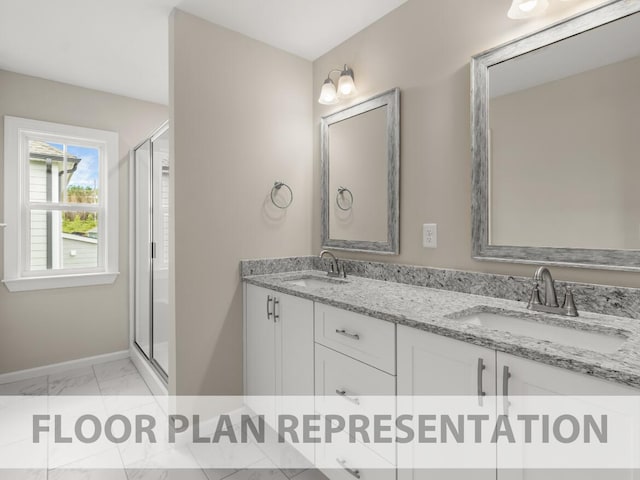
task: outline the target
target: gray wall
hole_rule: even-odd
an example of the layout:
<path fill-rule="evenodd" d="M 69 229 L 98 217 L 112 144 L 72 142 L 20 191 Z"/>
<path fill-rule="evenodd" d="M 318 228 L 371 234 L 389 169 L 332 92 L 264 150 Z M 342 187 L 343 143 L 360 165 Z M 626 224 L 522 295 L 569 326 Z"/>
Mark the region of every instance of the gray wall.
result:
<path fill-rule="evenodd" d="M 463 0 L 447 3 L 419 0 L 410 0 L 403 5 L 314 62 L 314 99 L 318 96 L 324 78 L 329 70 L 347 63 L 354 69 L 358 94 L 354 103 L 393 87 L 401 88 L 401 195 L 400 208 L 401 236 L 400 255 L 394 258 L 363 254 L 347 254 L 351 258 L 376 260 L 504 274 L 531 275 L 534 269 L 530 266 L 481 262 L 471 260 L 471 183 L 469 65 L 471 56 L 527 33 L 533 32 L 574 12 L 603 3 L 599 1 L 567 2 L 552 2 L 546 16 L 525 21 L 513 21 L 506 17 L 509 1 L 480 2 L 476 0 Z M 559 279 L 625 286 L 640 287 L 640 277 L 637 273 L 571 269 L 558 269 L 553 270 Z M 321 117 L 347 105 L 324 106 L 314 103 L 314 218 L 313 251 L 318 253 L 320 246 L 320 195 L 319 126 Z M 422 223 L 438 223 L 438 249 L 422 249 Z"/>
<path fill-rule="evenodd" d="M 171 335 L 175 338 L 169 364 L 175 373 L 171 378 L 170 391 L 182 394 L 242 394 L 242 295 L 238 262 L 243 258 L 267 257 L 309 254 L 311 242 L 312 140 L 312 66 L 309 62 L 182 12 L 174 10 L 170 25 L 170 121 L 173 126 L 172 179 L 172 265 L 176 266 L 170 273 L 170 291 L 174 289 Z M 294 194 L 293 204 L 285 212 L 270 205 L 269 194 L 276 179 L 290 184 Z"/>
<path fill-rule="evenodd" d="M 28 292 L 10 293 L 4 286 L 0 287 L 0 373 L 9 372 L 127 349 L 129 333 L 128 320 L 128 161 L 129 149 L 164 121 L 168 115 L 168 107 L 0 70 L 0 117 L 8 115 L 119 132 L 120 178 L 120 246 L 120 275 L 113 285 Z M 4 209 L 3 173 L 0 174 L 0 211 Z M 0 135 L 0 173 L 3 167 L 3 135 Z M 0 234 L 0 252 L 4 248 Z M 5 268 L 0 258 L 0 269 Z"/>
<path fill-rule="evenodd" d="M 349 105 L 321 106 L 315 101 L 327 72 L 346 63 L 354 67 L 359 93 L 353 104 L 396 86 L 402 88 L 401 201 L 401 255 L 397 257 L 342 253 L 348 257 L 499 273 L 530 275 L 532 267 L 471 261 L 469 59 L 474 54 L 540 28 L 577 10 L 600 3 L 592 0 L 577 4 L 554 2 L 547 16 L 525 22 L 514 22 L 505 17 L 509 2 L 482 2 L 467 0 L 449 3 L 409 0 L 406 4 L 312 63 L 179 11 L 175 11 L 170 22 L 170 102 L 172 133 L 171 256 L 175 270 L 170 273 L 172 304 L 170 335 L 172 339 L 170 392 L 182 394 L 239 394 L 242 390 L 242 296 L 238 262 L 242 258 L 293 256 L 320 252 L 320 181 L 319 118 Z M 633 274 L 557 269 L 557 277 L 581 281 L 640 286 L 640 280 Z M 270 205 L 268 194 L 275 179 L 285 181 L 294 189 L 294 205 L 282 213 Z M 438 249 L 422 250 L 421 224 L 439 223 Z"/>

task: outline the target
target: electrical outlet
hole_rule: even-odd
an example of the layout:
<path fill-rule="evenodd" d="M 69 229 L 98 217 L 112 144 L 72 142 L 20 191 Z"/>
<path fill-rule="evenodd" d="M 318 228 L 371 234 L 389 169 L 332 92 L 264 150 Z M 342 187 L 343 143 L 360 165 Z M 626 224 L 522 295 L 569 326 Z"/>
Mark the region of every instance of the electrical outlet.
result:
<path fill-rule="evenodd" d="M 423 248 L 437 248 L 437 224 L 423 224 Z"/>

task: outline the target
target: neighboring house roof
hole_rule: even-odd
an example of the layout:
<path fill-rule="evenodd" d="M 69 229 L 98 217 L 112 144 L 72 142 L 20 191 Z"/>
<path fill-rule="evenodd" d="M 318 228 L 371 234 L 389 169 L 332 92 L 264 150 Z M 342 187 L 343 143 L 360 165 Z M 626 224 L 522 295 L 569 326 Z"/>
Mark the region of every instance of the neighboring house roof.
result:
<path fill-rule="evenodd" d="M 64 154 L 63 150 L 58 149 L 43 141 L 31 140 L 29 141 L 30 159 L 35 160 L 44 160 L 48 159 L 62 161 Z M 67 154 L 67 162 L 78 163 L 83 159 L 73 155 Z"/>

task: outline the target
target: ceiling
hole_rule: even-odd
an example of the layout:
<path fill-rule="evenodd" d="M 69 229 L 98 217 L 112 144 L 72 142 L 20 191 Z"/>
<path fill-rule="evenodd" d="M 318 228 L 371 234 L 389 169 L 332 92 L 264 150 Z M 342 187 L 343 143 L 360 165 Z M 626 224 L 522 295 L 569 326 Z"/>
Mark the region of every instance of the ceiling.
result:
<path fill-rule="evenodd" d="M 0 69 L 12 71 L 163 104 L 168 104 L 168 16 L 174 7 L 309 60 L 314 60 L 408 0 L 0 0 Z"/>

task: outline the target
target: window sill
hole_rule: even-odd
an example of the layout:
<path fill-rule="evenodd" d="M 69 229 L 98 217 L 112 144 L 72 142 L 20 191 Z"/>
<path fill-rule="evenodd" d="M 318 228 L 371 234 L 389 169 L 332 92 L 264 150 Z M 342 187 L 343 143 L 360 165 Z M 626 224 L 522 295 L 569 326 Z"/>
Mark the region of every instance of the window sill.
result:
<path fill-rule="evenodd" d="M 68 288 L 90 286 L 113 284 L 120 272 L 113 273 L 99 273 L 41 277 L 36 277 L 6 280 L 2 281 L 10 292 L 17 292 L 49 289 Z"/>

